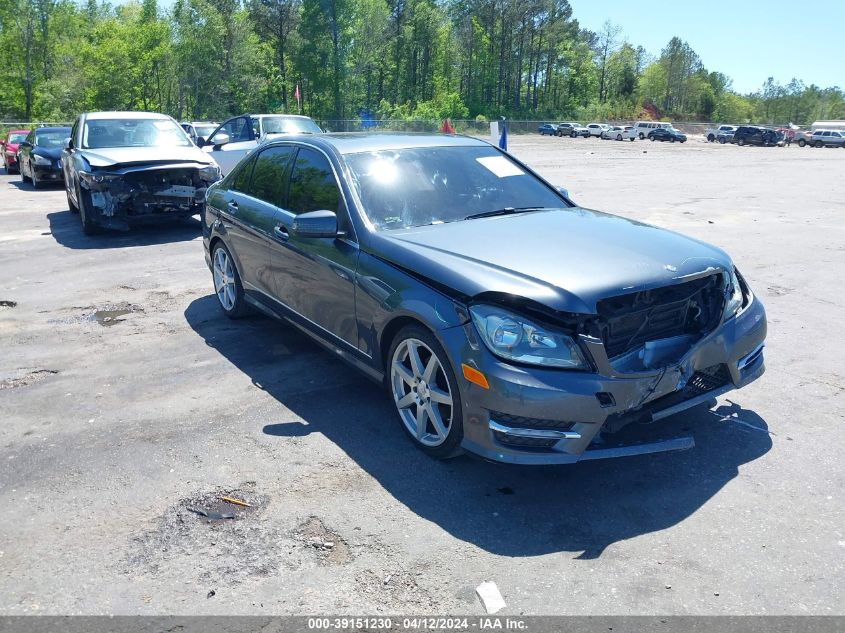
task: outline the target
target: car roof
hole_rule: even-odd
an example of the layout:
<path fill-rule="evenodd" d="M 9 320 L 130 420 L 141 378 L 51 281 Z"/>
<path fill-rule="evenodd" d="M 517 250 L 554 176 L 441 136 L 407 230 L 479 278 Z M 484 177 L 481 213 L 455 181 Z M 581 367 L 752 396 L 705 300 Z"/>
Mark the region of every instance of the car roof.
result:
<path fill-rule="evenodd" d="M 72 129 L 68 126 L 46 126 L 38 128 L 34 130 L 37 136 L 39 132 L 51 131 L 66 131 L 68 132 Z"/>
<path fill-rule="evenodd" d="M 12 133 L 18 134 L 22 133 L 27 134 L 32 130 L 26 129 L 14 129 L 8 131 L 8 134 L 14 134 Z"/>
<path fill-rule="evenodd" d="M 287 141 L 300 141 L 326 149 L 332 149 L 340 154 L 351 154 L 374 151 L 434 147 L 490 147 L 488 142 L 468 136 L 427 133 L 331 133 L 325 134 L 290 135 L 270 142 Z"/>
<path fill-rule="evenodd" d="M 169 116 L 164 114 L 153 112 L 125 111 L 101 111 L 99 112 L 90 112 L 83 115 L 87 120 L 112 119 L 155 119 L 170 120 Z"/>

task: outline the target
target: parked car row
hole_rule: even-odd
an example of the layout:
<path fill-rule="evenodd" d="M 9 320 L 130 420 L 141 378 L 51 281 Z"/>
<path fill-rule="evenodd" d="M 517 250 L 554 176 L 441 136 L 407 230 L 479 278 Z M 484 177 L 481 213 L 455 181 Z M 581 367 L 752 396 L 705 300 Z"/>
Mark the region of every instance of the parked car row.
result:
<path fill-rule="evenodd" d="M 689 437 L 641 444 L 610 441 L 622 428 L 662 419 L 754 381 L 764 373 L 765 311 L 724 251 L 662 229 L 577 207 L 564 189 L 552 185 L 510 154 L 479 139 L 452 135 L 376 134 L 326 135 L 308 118 L 273 115 L 241 115 L 209 132 L 193 122 L 193 133 L 166 115 L 141 112 L 82 113 L 71 128 L 40 128 L 21 139 L 16 157 L 24 180 L 64 180 L 70 211 L 79 213 L 84 233 L 200 214 L 205 257 L 216 298 L 224 315 L 234 319 L 255 310 L 288 322 L 382 385 L 395 406 L 399 424 L 412 442 L 434 458 L 449 458 L 464 449 L 492 460 L 522 464 L 551 464 L 691 448 Z M 596 124 L 586 135 L 611 139 L 637 130 Z M 651 139 L 675 133 L 662 126 L 650 130 Z"/>
<path fill-rule="evenodd" d="M 672 124 L 667 122 L 640 121 L 632 125 L 620 125 L 614 126 L 603 123 L 591 123 L 585 126 L 569 122 L 564 122 L 556 124 L 550 123 L 543 123 L 538 128 L 538 133 L 542 136 L 548 135 L 561 137 L 566 136 L 573 138 L 581 137 L 586 138 L 599 138 L 607 140 L 642 140 L 656 136 L 653 140 L 671 140 L 671 135 L 666 135 L 658 131 L 663 129 L 674 130 Z M 681 133 L 676 130 L 675 140 L 679 140 Z"/>
<path fill-rule="evenodd" d="M 208 122 L 178 122 L 164 114 L 139 112 L 97 112 L 81 114 L 72 127 L 44 127 L 33 130 L 12 130 L 0 144 L 7 173 L 19 172 L 22 180 L 37 189 L 50 182 L 64 182 L 70 210 L 79 214 L 83 232 L 90 234 L 105 229 L 125 230 L 134 225 L 197 215 L 203 206 L 207 187 L 218 180 L 265 139 L 292 134 L 319 133 L 323 131 L 310 118 L 296 115 L 239 115 L 219 124 Z"/>

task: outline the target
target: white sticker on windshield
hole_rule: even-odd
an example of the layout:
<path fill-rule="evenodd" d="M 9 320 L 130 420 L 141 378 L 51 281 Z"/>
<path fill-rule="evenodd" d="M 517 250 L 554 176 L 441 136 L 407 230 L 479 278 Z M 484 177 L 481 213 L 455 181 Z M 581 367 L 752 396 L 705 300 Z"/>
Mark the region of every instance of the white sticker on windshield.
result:
<path fill-rule="evenodd" d="M 476 158 L 478 162 L 500 178 L 512 176 L 524 175 L 524 172 L 516 165 L 503 156 L 493 156 L 489 157 Z"/>

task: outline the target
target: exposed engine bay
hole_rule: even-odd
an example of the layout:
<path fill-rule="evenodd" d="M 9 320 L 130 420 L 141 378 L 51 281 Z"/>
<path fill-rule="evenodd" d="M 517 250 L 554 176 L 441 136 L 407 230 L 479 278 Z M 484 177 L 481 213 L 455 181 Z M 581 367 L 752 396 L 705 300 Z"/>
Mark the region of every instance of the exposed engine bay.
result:
<path fill-rule="evenodd" d="M 729 275 L 717 273 L 679 284 L 612 297 L 599 302 L 600 331 L 611 364 L 619 371 L 639 371 L 663 367 L 677 361 L 720 322 L 730 281 Z"/>
<path fill-rule="evenodd" d="M 133 169 L 117 172 L 97 172 L 81 174 L 82 196 L 87 191 L 90 198 L 90 208 L 97 224 L 110 228 L 125 229 L 134 221 L 154 220 L 169 217 L 186 217 L 199 213 L 203 205 L 207 187 L 219 178 L 218 168 L 171 166 L 164 167 Z"/>

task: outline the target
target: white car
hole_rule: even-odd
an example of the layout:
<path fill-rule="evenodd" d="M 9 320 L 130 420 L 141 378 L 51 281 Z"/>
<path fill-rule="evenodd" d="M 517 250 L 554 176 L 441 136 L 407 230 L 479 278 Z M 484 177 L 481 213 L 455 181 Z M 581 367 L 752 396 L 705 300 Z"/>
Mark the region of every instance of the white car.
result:
<path fill-rule="evenodd" d="M 601 137 L 602 133 L 606 130 L 611 128 L 610 124 L 591 123 L 586 126 L 589 131 L 590 135 L 596 137 Z"/>
<path fill-rule="evenodd" d="M 201 146 L 203 151 L 209 153 L 219 165 L 223 175 L 228 174 L 240 160 L 266 139 L 284 135 L 301 134 L 318 134 L 324 131 L 308 116 L 280 114 L 246 114 L 228 119 L 215 130 Z"/>
<path fill-rule="evenodd" d="M 633 126 L 612 126 L 605 130 L 601 134 L 601 138 L 607 140 L 613 140 L 622 141 L 627 139 L 634 140 L 636 137 L 632 134 Z"/>

